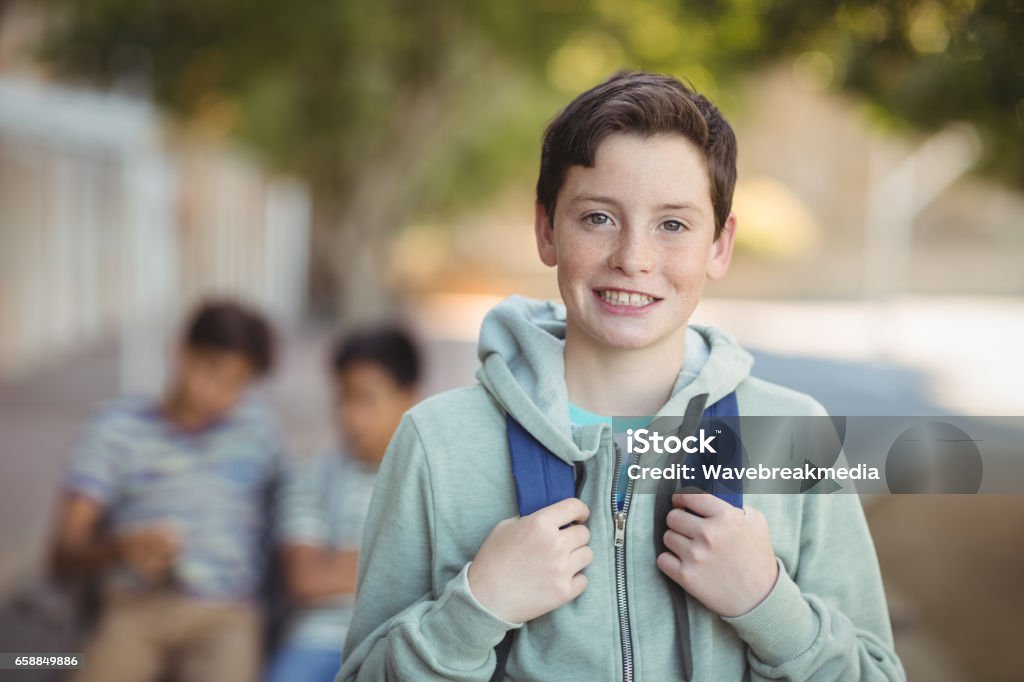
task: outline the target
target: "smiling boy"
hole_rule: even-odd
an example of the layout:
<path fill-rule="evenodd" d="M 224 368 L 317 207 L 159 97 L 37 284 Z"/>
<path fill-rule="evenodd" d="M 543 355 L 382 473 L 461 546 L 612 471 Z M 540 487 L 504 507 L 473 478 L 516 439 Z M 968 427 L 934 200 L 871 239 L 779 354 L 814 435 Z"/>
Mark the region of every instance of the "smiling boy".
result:
<path fill-rule="evenodd" d="M 731 128 L 712 104 L 673 78 L 643 73 L 620 73 L 576 98 L 545 131 L 534 228 L 541 261 L 555 268 L 564 306 L 511 297 L 489 313 L 481 329 L 479 386 L 444 393 L 407 412 L 383 462 L 362 548 L 356 607 L 338 679 L 557 680 L 904 679 L 895 653 L 877 561 L 859 502 L 853 495 L 747 495 L 743 509 L 706 494 L 676 494 L 656 527 L 654 495 L 630 495 L 612 438 L 611 416 L 681 415 L 734 395 L 741 415 L 822 415 L 825 411 L 812 398 L 749 376 L 752 360 L 725 331 L 687 325 L 708 281 L 726 275 L 738 222 L 731 212 L 737 146 Z M 512 419 L 576 473 L 576 495 L 519 517 L 505 420 Z"/>

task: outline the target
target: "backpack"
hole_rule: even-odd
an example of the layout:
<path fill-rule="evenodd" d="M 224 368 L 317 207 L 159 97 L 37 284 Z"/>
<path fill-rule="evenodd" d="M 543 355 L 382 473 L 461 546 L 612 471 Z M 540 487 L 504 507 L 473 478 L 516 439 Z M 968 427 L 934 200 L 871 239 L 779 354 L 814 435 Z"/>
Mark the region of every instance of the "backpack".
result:
<path fill-rule="evenodd" d="M 507 413 L 506 422 L 511 465 L 515 483 L 517 503 L 520 516 L 525 516 L 561 500 L 580 495 L 587 474 L 582 461 L 571 465 L 558 458 L 511 416 Z M 720 464 L 726 467 L 740 467 L 742 455 L 739 434 L 739 412 L 735 391 L 705 409 L 708 394 L 695 397 L 688 407 L 679 432 L 694 433 L 698 427 L 721 429 L 722 435 L 716 455 L 700 455 L 700 464 Z M 666 517 L 671 508 L 671 493 L 678 485 L 674 479 L 664 479 L 660 482 L 654 506 L 654 528 L 655 556 L 664 551 L 663 535 L 667 528 Z M 692 680 L 692 653 L 689 646 L 689 624 L 686 612 L 685 595 L 673 582 L 673 604 L 677 626 L 681 634 L 684 680 Z M 699 476 L 691 483 L 739 508 L 743 506 L 742 480 L 731 481 L 727 487 L 722 481 L 708 481 Z M 495 682 L 502 679 L 516 631 L 512 629 L 496 647 L 497 666 L 490 681 Z"/>

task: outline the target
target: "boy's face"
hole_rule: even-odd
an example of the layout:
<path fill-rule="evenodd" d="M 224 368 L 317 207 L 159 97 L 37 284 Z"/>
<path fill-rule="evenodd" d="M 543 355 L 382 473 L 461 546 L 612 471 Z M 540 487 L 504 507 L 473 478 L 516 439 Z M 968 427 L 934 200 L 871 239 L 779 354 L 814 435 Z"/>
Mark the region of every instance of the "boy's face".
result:
<path fill-rule="evenodd" d="M 415 402 L 415 389 L 400 386 L 388 371 L 373 362 L 357 361 L 344 368 L 337 377 L 337 414 L 338 424 L 353 455 L 364 461 L 376 463 L 381 460 L 402 416 Z"/>
<path fill-rule="evenodd" d="M 178 385 L 184 405 L 197 421 L 205 424 L 215 421 L 230 411 L 240 400 L 253 377 L 253 367 L 247 356 L 238 352 L 186 347 L 180 351 Z"/>
<path fill-rule="evenodd" d="M 541 261 L 557 268 L 558 287 L 567 309 L 569 336 L 604 348 L 639 349 L 682 343 L 685 327 L 702 294 L 705 280 L 724 277 L 731 257 L 736 218 L 730 215 L 717 241 L 714 237 L 715 226 L 708 173 L 702 153 L 687 139 L 678 135 L 658 135 L 646 138 L 630 134 L 612 134 L 597 149 L 594 168 L 572 166 L 558 195 L 553 226 L 542 206 L 537 206 L 536 233 Z"/>

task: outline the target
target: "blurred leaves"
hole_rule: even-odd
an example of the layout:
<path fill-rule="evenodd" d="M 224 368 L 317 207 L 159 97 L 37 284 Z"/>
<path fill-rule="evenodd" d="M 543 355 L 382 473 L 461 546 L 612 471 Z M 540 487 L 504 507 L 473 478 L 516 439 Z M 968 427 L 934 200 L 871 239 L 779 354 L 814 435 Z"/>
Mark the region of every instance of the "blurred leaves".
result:
<path fill-rule="evenodd" d="M 889 124 L 934 129 L 956 119 L 977 124 L 988 142 L 987 168 L 1012 182 L 1024 181 L 1024 8 L 1021 1 L 950 0 L 878 1 L 727 0 L 722 2 L 655 0 L 534 0 L 512 3 L 502 0 L 296 0 L 286 3 L 267 0 L 183 2 L 168 0 L 48 0 L 58 18 L 45 53 L 62 72 L 113 86 L 143 83 L 157 100 L 204 131 L 241 136 L 275 167 L 304 175 L 317 191 L 327 191 L 346 202 L 367 166 L 383 155 L 417 155 L 423 171 L 382 192 L 402 191 L 407 209 L 442 209 L 477 199 L 535 160 L 540 129 L 565 99 L 623 66 L 670 72 L 688 79 L 727 110 L 736 106 L 734 78 L 780 60 L 791 60 L 796 78 L 809 87 L 843 89 L 863 94 Z M 422 107 L 438 109 L 423 113 L 418 131 L 405 122 Z M 436 143 L 418 140 L 417 135 L 437 136 Z"/>
<path fill-rule="evenodd" d="M 1001 1 L 970 0 L 890 2 L 850 2 L 838 4 L 835 23 L 819 32 L 818 48 L 831 55 L 844 79 L 836 85 L 866 96 L 885 119 L 924 130 L 936 130 L 953 121 L 966 121 L 976 125 L 986 139 L 986 170 L 1015 184 L 1024 184 L 1024 4 L 1017 0 Z"/>
<path fill-rule="evenodd" d="M 395 231 L 412 222 L 445 225 L 454 213 L 491 200 L 496 189 L 509 183 L 533 181 L 543 126 L 568 99 L 620 68 L 641 68 L 681 76 L 731 115 L 741 108 L 742 79 L 782 63 L 803 88 L 860 94 L 872 123 L 900 130 L 935 130 L 955 121 L 970 121 L 985 142 L 985 170 L 1013 184 L 1024 185 L 1024 0 L 521 0 L 291 0 L 41 0 L 51 8 L 52 20 L 43 55 L 59 74 L 151 97 L 193 130 L 210 137 L 241 139 L 272 168 L 304 177 L 313 191 L 315 231 L 322 236 L 313 255 L 332 304 L 345 314 L 384 310 L 382 246 Z M 794 210 L 782 216 L 798 227 L 791 235 L 805 240 L 816 230 Z M 765 228 L 761 235 L 787 254 L 794 249 Z"/>

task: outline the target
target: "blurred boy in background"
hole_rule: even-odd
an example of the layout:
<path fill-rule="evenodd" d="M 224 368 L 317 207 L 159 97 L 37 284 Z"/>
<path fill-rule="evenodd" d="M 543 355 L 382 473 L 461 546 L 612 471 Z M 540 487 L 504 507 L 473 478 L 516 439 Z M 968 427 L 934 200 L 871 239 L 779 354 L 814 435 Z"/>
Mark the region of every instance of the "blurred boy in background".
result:
<path fill-rule="evenodd" d="M 161 399 L 121 399 L 103 408 L 90 424 L 67 469 L 51 554 L 51 569 L 60 579 L 103 577 L 103 609 L 77 681 L 138 682 L 161 679 L 227 682 L 257 680 L 261 663 L 262 617 L 257 601 L 264 565 L 264 505 L 282 460 L 282 443 L 275 423 L 265 411 L 242 399 L 251 384 L 270 370 L 274 344 L 269 324 L 258 314 L 233 302 L 207 303 L 193 314 L 177 350 L 175 374 Z"/>
<path fill-rule="evenodd" d="M 402 415 L 416 403 L 420 361 L 414 344 L 406 334 L 393 328 L 361 332 L 341 341 L 334 354 L 332 365 L 336 399 L 336 421 L 344 446 L 296 466 L 286 481 L 280 507 L 279 539 L 284 567 L 285 582 L 296 607 L 286 629 L 285 642 L 269 668 L 267 682 L 331 682 L 338 670 L 354 602 L 359 545 L 378 467 Z"/>

